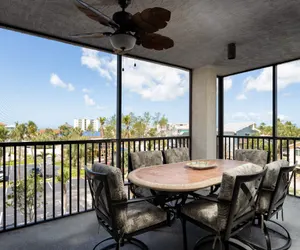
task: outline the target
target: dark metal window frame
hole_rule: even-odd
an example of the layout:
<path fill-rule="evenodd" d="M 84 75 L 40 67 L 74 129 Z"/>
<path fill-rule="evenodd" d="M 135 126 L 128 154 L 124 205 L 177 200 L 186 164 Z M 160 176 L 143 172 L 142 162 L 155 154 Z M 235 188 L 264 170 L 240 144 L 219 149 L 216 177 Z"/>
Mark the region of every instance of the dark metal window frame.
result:
<path fill-rule="evenodd" d="M 258 68 L 256 68 L 232 74 L 220 76 L 217 76 L 219 84 L 218 85 L 218 135 L 219 149 L 218 156 L 221 160 L 224 156 L 224 78 L 235 75 L 248 72 L 265 68 L 270 67 L 272 68 L 272 136 L 270 137 L 273 143 L 272 154 L 273 152 L 273 160 L 277 160 L 277 155 L 276 151 L 277 145 L 277 141 L 281 139 L 278 137 L 277 130 L 278 106 L 278 81 L 277 83 L 278 77 L 278 65 L 299 60 L 297 59 L 291 60 L 278 64 L 278 63 Z"/>

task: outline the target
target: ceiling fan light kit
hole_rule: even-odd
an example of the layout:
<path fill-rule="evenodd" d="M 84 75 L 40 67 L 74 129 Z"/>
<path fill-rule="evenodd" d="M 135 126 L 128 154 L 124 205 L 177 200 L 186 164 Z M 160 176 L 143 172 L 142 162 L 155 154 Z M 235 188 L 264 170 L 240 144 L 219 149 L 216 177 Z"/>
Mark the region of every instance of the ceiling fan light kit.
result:
<path fill-rule="evenodd" d="M 133 49 L 135 45 L 141 46 L 148 49 L 159 50 L 169 49 L 174 46 L 174 42 L 171 38 L 155 33 L 155 32 L 166 27 L 171 16 L 171 11 L 159 7 L 149 8 L 137 13 L 133 15 L 125 11 L 125 10 L 131 2 L 130 0 L 117 0 L 122 10 L 114 13 L 112 19 L 93 7 L 81 0 L 73 0 L 78 9 L 91 19 L 100 23 L 100 24 L 111 28 L 114 32 L 98 32 L 73 35 L 71 36 L 75 38 L 98 38 L 109 37 L 111 45 L 116 53 L 121 53 L 123 54 Z"/>
<path fill-rule="evenodd" d="M 124 33 L 116 33 L 118 34 L 113 34 L 110 38 L 111 45 L 113 46 L 115 50 L 124 52 L 129 51 L 134 48 L 134 47 L 136 43 L 136 39 L 133 35 Z"/>

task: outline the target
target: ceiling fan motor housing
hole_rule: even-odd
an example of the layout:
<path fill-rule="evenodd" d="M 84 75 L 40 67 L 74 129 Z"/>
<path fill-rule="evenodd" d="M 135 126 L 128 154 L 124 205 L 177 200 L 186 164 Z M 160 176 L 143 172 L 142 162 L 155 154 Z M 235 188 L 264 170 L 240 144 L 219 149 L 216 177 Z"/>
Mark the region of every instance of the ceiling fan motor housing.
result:
<path fill-rule="evenodd" d="M 131 1 L 132 0 L 118 0 L 118 2 L 120 6 L 123 10 L 125 9 L 130 5 Z"/>
<path fill-rule="evenodd" d="M 124 33 L 132 30 L 132 21 L 131 23 L 132 15 L 129 13 L 124 11 L 120 11 L 113 14 L 113 20 L 120 26 L 120 30 L 119 28 L 118 33 Z"/>

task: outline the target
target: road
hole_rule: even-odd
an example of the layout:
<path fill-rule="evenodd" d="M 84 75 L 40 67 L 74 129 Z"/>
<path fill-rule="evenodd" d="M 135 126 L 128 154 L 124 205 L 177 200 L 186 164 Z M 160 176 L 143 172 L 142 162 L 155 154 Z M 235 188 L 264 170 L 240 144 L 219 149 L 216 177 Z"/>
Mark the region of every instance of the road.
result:
<path fill-rule="evenodd" d="M 17 167 L 11 166 L 6 166 L 6 171 L 5 175 L 8 176 L 8 177 L 10 181 L 14 180 L 14 171 L 16 168 L 16 178 L 17 180 L 24 179 L 24 175 L 25 171 L 26 168 L 27 175 L 28 177 L 31 173 L 32 169 L 34 169 L 34 164 L 29 164 L 25 167 L 25 165 L 15 166 Z M 47 164 L 46 167 L 46 176 L 48 177 L 52 177 L 53 173 L 53 165 L 49 164 Z M 44 166 L 39 164 L 37 164 L 37 168 L 40 168 L 44 174 Z M 55 174 L 57 175 L 60 168 L 60 166 L 55 166 Z M 3 169 L 2 165 L 0 168 L 1 169 Z"/>

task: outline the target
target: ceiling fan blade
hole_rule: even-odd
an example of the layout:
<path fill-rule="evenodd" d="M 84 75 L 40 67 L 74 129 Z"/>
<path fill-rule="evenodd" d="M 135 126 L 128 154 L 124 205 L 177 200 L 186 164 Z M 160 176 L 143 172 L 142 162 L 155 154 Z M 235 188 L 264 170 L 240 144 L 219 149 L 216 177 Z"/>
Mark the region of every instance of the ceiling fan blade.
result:
<path fill-rule="evenodd" d="M 71 35 L 71 37 L 76 38 L 101 38 L 105 37 L 110 36 L 113 34 L 109 32 L 95 32 L 91 33 L 77 34 Z"/>
<path fill-rule="evenodd" d="M 119 28 L 119 25 L 110 18 L 98 10 L 94 8 L 88 4 L 83 1 L 79 0 L 74 0 L 74 2 L 77 8 L 90 18 L 96 21 L 97 21 L 103 25 L 108 26 L 116 30 L 117 29 Z"/>
<path fill-rule="evenodd" d="M 134 24 L 138 29 L 148 33 L 153 33 L 159 30 L 158 29 L 153 25 L 146 22 L 142 19 L 140 11 L 132 16 L 132 21 Z"/>
<path fill-rule="evenodd" d="M 141 12 L 141 17 L 144 21 L 153 26 L 159 29 L 165 28 L 167 26 L 167 22 L 170 21 L 171 16 L 171 12 L 170 11 L 159 7 L 154 7 L 156 8 L 150 8 L 146 9 Z"/>
<path fill-rule="evenodd" d="M 144 47 L 148 49 L 160 50 L 167 49 L 168 49 L 174 46 L 174 42 L 171 38 L 157 34 L 153 33 L 150 33 L 142 35 L 137 43 L 138 45 L 140 44 Z"/>

